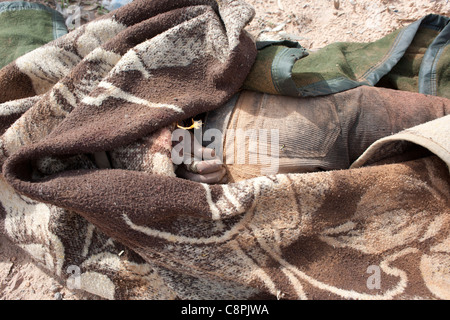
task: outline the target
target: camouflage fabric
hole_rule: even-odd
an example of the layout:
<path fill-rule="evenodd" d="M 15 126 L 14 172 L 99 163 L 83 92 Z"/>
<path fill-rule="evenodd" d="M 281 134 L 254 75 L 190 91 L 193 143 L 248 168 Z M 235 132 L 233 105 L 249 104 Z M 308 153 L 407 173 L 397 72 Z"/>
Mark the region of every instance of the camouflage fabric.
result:
<path fill-rule="evenodd" d="M 280 43 L 276 42 L 272 45 L 265 44 L 259 51 L 257 60 L 245 84 L 247 89 L 269 93 L 303 97 L 324 95 L 344 91 L 362 85 L 379 86 L 440 96 L 450 98 L 450 49 L 448 45 L 450 38 L 450 26 L 448 17 L 430 14 L 404 28 L 397 30 L 378 40 L 371 43 L 361 43 L 335 42 L 315 52 L 307 52 L 298 46 L 284 42 Z"/>
<path fill-rule="evenodd" d="M 68 32 L 62 15 L 58 12 L 41 4 L 21 1 L 15 2 L 0 2 L 0 68 L 28 52 L 64 35 Z"/>

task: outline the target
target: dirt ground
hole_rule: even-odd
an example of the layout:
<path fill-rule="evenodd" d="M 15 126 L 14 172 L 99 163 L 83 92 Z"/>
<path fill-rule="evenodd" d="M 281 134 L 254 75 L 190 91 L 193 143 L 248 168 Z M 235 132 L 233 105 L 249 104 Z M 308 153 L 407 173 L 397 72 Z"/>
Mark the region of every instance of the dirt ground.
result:
<path fill-rule="evenodd" d="M 320 49 L 328 44 L 339 41 L 356 42 L 367 42 L 376 40 L 396 29 L 406 25 L 428 14 L 432 13 L 450 16 L 450 4 L 448 0 L 339 0 L 246 0 L 256 8 L 256 17 L 246 29 L 258 39 L 288 39 L 300 42 L 303 47 L 312 50 Z M 65 285 L 59 283 L 34 264 L 32 260 L 19 248 L 15 246 L 5 236 L 0 235 L 0 300 L 65 300 L 96 299 L 88 294 L 71 292 Z M 96 1 L 40 0 L 32 0 L 60 10 L 70 19 L 71 9 L 81 7 L 81 16 L 79 20 L 81 24 L 85 23 L 107 12 L 101 0 Z"/>

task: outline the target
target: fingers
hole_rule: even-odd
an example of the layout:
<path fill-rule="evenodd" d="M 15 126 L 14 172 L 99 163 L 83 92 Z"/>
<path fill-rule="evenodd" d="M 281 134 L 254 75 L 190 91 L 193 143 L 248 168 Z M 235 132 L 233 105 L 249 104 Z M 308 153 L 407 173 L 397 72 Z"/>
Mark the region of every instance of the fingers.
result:
<path fill-rule="evenodd" d="M 176 173 L 179 177 L 187 179 L 192 181 L 210 184 L 224 183 L 226 182 L 223 182 L 226 177 L 226 169 L 222 167 L 218 170 L 208 173 L 198 174 L 200 173 L 194 173 L 187 170 L 185 166 L 179 166 Z"/>
<path fill-rule="evenodd" d="M 192 151 L 195 155 L 199 155 L 204 159 L 213 159 L 216 157 L 215 150 L 210 148 L 203 147 L 201 143 L 197 140 L 195 136 L 191 133 L 191 141 Z"/>
<path fill-rule="evenodd" d="M 202 154 L 204 159 L 214 159 L 216 158 L 216 154 L 214 149 L 203 147 L 202 148 Z"/>
<path fill-rule="evenodd" d="M 183 136 L 182 140 L 172 144 L 177 146 L 179 142 L 184 144 L 182 150 L 183 154 L 181 155 L 184 164 L 179 166 L 176 172 L 176 176 L 197 182 L 212 184 L 221 183 L 226 183 L 227 181 L 226 171 L 221 160 L 216 155 L 214 149 L 204 147 L 198 142 L 193 134 L 189 132 L 190 136 L 190 142 L 187 135 Z M 200 161 L 194 160 L 192 156 L 197 157 L 204 160 Z M 190 148 L 186 148 L 185 142 L 191 143 Z"/>
<path fill-rule="evenodd" d="M 222 162 L 218 159 L 214 159 L 212 160 L 208 160 L 196 162 L 195 166 L 196 168 L 196 173 L 201 174 L 206 174 L 221 170 L 222 166 Z"/>
<path fill-rule="evenodd" d="M 228 178 L 226 174 L 225 174 L 223 178 L 217 183 L 220 184 L 224 184 L 228 183 Z"/>

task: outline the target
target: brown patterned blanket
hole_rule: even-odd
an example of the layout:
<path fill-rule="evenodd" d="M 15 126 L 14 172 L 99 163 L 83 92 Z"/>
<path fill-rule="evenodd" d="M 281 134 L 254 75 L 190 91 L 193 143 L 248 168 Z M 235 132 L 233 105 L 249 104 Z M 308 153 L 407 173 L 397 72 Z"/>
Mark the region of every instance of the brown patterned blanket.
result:
<path fill-rule="evenodd" d="M 176 122 L 223 105 L 242 85 L 256 57 L 255 44 L 243 29 L 253 16 L 252 8 L 238 0 L 136 1 L 121 8 L 21 57 L 0 70 L 0 106 L 2 121 L 0 158 L 3 165 L 0 183 L 0 230 L 57 277 L 75 289 L 83 290 L 107 299 L 371 299 L 450 299 L 450 238 L 449 115 L 450 103 L 447 99 L 408 92 L 412 100 L 424 100 L 442 106 L 440 118 L 377 141 L 349 170 L 265 176 L 230 184 L 207 185 L 175 177 L 170 157 L 170 128 Z M 114 169 L 98 169 L 94 159 L 104 151 L 109 151 Z M 406 147 L 419 146 L 432 152 L 427 157 L 404 158 Z M 404 103 L 393 90 L 372 88 L 392 97 L 393 103 Z"/>

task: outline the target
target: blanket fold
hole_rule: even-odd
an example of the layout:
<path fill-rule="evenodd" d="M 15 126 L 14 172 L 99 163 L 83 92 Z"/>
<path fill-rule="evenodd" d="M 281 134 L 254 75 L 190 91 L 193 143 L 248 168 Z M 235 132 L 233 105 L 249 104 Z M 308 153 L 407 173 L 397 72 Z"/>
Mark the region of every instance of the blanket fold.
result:
<path fill-rule="evenodd" d="M 211 1 L 207 0 L 159 1 L 136 0 L 131 3 L 15 60 L 0 71 L 0 86 L 15 89 L 1 96 L 0 109 L 21 116 L 5 129 L 0 139 L 0 161 L 3 165 L 0 183 L 0 230 L 71 288 L 87 291 L 106 299 L 253 299 L 257 298 L 314 299 L 449 299 L 449 291 L 445 281 L 449 280 L 450 176 L 443 153 L 403 161 L 337 171 L 263 176 L 231 184 L 209 185 L 176 178 L 171 160 L 171 132 L 175 123 L 221 106 L 240 90 L 256 58 L 257 47 L 244 28 L 254 15 L 253 9 L 241 0 Z M 447 114 L 448 99 L 411 92 L 410 101 L 443 104 L 431 114 Z M 101 169 L 95 161 L 96 155 L 104 150 L 111 155 L 112 169 Z M 426 127 L 409 128 L 416 136 L 429 137 L 435 134 Z M 393 89 L 369 88 L 393 99 L 399 96 Z M 362 157 L 360 165 L 371 162 Z"/>
<path fill-rule="evenodd" d="M 55 61 L 70 56 L 73 68 L 54 66 L 60 73 L 56 78 L 50 79 L 57 72 L 51 72 L 41 75 L 42 69 L 38 70 L 33 66 L 20 72 L 29 76 L 36 91 L 46 94 L 39 102 L 6 132 L 2 150 L 4 159 L 27 143 L 32 159 L 62 155 L 73 155 L 114 149 L 131 143 L 150 134 L 157 129 L 221 105 L 239 89 L 254 59 L 256 52 L 253 41 L 241 30 L 253 15 L 252 10 L 245 6 L 236 7 L 224 5 L 219 9 L 225 19 L 224 26 L 212 7 L 193 2 L 193 7 L 172 9 L 172 5 L 162 6 L 167 12 L 158 13 L 151 5 L 137 2 L 124 11 L 119 10 L 113 15 L 101 19 L 57 42 L 49 44 L 9 65 L 9 69 L 15 69 L 27 59 L 37 63 L 36 58 L 45 51 L 55 52 Z M 148 13 L 151 18 L 142 22 L 142 14 L 138 15 L 134 25 L 126 27 L 128 17 L 134 14 L 135 10 Z M 22 136 L 8 141 L 10 131 Z M 91 37 L 101 31 L 107 33 L 103 36 Z M 61 48 L 69 44 L 74 46 L 70 50 Z M 31 131 L 29 122 L 34 122 Z M 71 42 L 75 37 L 79 41 Z M 27 170 L 18 170 L 23 174 Z"/>

